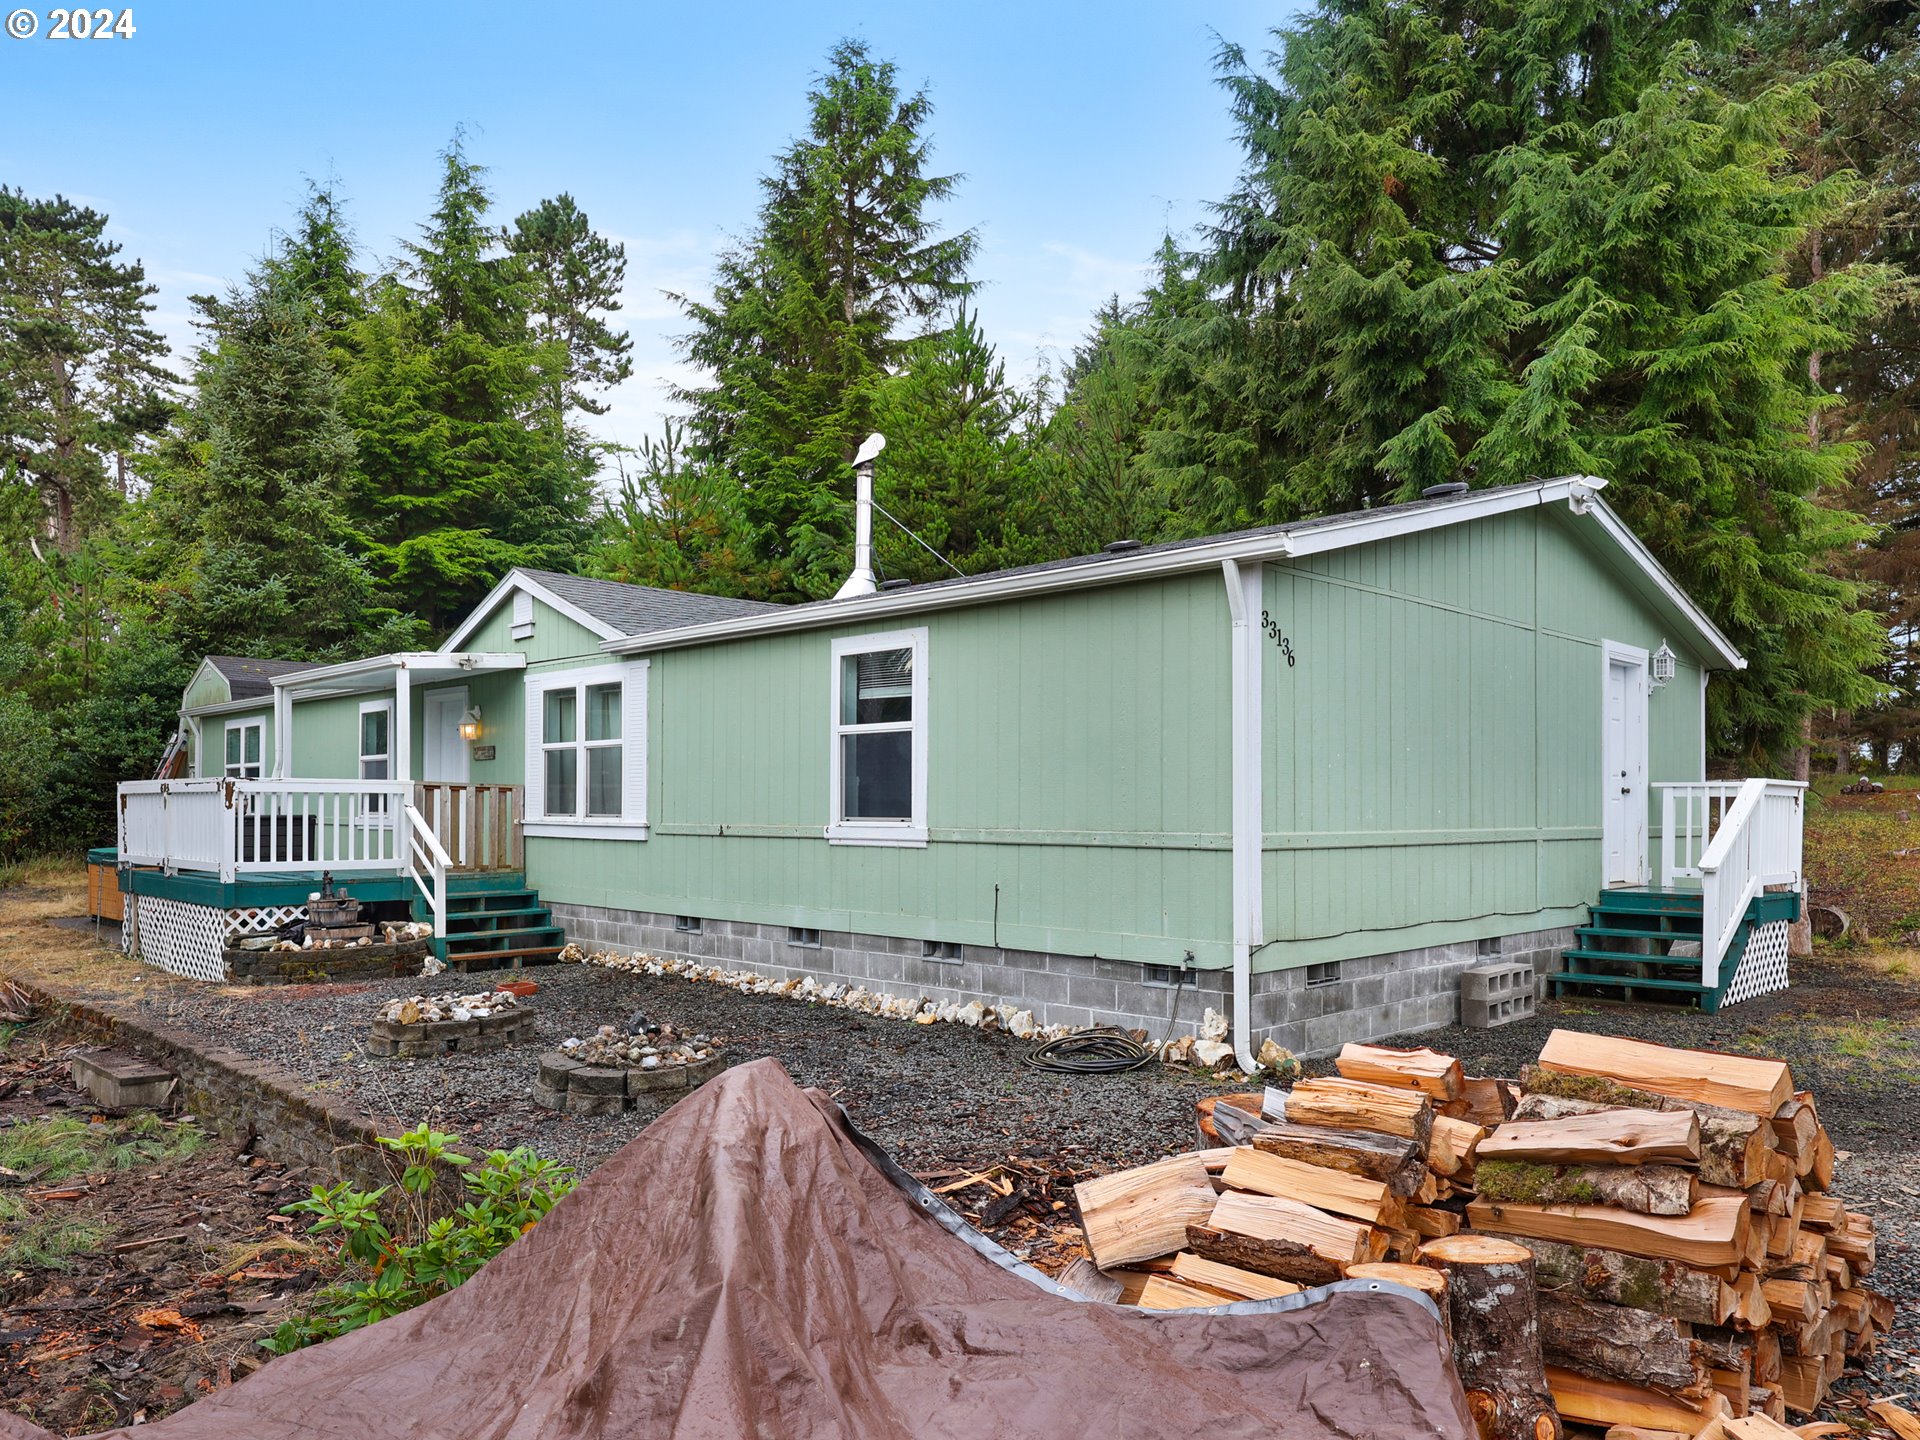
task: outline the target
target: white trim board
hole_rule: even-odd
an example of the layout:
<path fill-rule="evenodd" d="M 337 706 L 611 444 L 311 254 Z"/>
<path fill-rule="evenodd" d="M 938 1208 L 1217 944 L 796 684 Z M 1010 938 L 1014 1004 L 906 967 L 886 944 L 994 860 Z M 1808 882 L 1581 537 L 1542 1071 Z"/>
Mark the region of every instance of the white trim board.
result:
<path fill-rule="evenodd" d="M 1022 597 L 1218 569 L 1222 564 L 1253 560 L 1284 561 L 1564 501 L 1575 517 L 1592 517 L 1648 586 L 1670 604 L 1706 651 L 1727 668 L 1744 668 L 1746 663 L 1734 645 L 1667 574 L 1598 495 L 1607 482 L 1596 477 L 1576 476 L 1467 494 L 1439 504 L 1356 513 L 1305 528 L 1225 536 L 1193 544 L 1114 557 L 1088 557 L 1085 563 L 1014 572 L 854 598 L 792 606 L 780 611 L 660 631 L 607 642 L 602 648 L 614 654 L 639 654 L 785 632 L 893 621 L 913 615 Z"/>
<path fill-rule="evenodd" d="M 830 646 L 828 749 L 828 822 L 823 833 L 831 844 L 924 848 L 928 842 L 929 688 L 927 627 L 916 627 L 904 630 L 867 633 L 835 639 Z M 910 740 L 910 816 L 904 820 L 846 819 L 841 816 L 843 770 L 842 755 L 842 662 L 846 656 L 909 648 L 912 653 Z"/>
<path fill-rule="evenodd" d="M 440 647 L 442 652 L 457 652 L 471 635 L 487 620 L 507 597 L 515 593 L 527 594 L 605 641 L 622 639 L 622 632 L 561 597 L 522 569 L 514 568 L 496 585 Z"/>

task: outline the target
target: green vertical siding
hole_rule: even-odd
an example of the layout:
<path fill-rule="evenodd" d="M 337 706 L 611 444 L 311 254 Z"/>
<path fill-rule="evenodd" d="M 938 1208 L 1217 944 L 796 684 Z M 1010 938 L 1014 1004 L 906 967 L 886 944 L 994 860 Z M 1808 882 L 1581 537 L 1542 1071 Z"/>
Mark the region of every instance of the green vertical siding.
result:
<path fill-rule="evenodd" d="M 273 773 L 274 720 L 270 701 L 263 701 L 261 708 L 236 711 L 198 717 L 205 745 L 205 753 L 195 757 L 195 773 L 206 778 L 221 777 L 225 772 L 225 730 L 229 724 L 237 725 L 260 721 L 262 725 L 262 745 L 261 764 L 263 777 Z"/>
<path fill-rule="evenodd" d="M 534 599 L 534 634 L 523 642 L 512 637 L 512 600 L 508 599 L 464 641 L 463 649 L 470 652 L 501 653 L 521 652 L 526 654 L 530 664 L 600 654 L 601 636 Z"/>
<path fill-rule="evenodd" d="M 1603 638 L 1653 650 L 1668 636 L 1658 617 L 1548 509 L 1521 512 L 1266 568 L 1266 606 L 1295 652 L 1293 667 L 1270 639 L 1263 664 L 1265 849 L 1263 887 L 1267 947 L 1256 962 L 1265 969 L 1564 923 L 1597 890 L 1600 876 L 1600 715 Z M 1702 774 L 1698 657 L 1687 657 L 1672 685 L 1654 691 L 1649 708 L 1649 781 L 1696 779 Z M 1659 799 L 1654 791 L 1650 858 L 1657 863 Z"/>
<path fill-rule="evenodd" d="M 233 699 L 227 680 L 213 667 L 204 664 L 192 679 L 183 695 L 182 709 L 191 709 L 202 706 L 222 703 Z"/>

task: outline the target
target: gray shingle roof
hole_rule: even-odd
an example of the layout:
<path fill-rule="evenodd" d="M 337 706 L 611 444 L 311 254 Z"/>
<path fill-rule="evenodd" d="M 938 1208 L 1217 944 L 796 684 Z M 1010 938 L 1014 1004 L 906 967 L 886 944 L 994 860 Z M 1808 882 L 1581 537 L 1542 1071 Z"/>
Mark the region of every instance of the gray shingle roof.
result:
<path fill-rule="evenodd" d="M 763 602 L 655 588 L 551 572 L 526 570 L 526 574 L 556 595 L 627 636 L 702 624 L 788 608 Z"/>
<path fill-rule="evenodd" d="M 317 662 L 226 656 L 207 656 L 207 661 L 227 680 L 231 699 L 264 697 L 272 693 L 271 681 L 275 677 L 315 668 Z"/>

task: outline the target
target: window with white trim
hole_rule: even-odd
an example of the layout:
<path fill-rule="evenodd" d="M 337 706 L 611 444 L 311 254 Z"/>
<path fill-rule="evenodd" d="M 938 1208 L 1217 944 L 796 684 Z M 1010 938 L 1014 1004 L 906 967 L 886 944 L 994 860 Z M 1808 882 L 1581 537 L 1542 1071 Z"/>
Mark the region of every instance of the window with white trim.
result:
<path fill-rule="evenodd" d="M 258 779 L 262 777 L 263 735 L 263 721 L 255 719 L 226 723 L 224 735 L 225 757 L 224 774 L 227 778 Z"/>
<path fill-rule="evenodd" d="M 927 744 L 926 629 L 919 629 L 836 640 L 832 645 L 829 839 L 845 843 L 923 845 L 926 841 Z"/>
<path fill-rule="evenodd" d="M 645 786 L 646 660 L 617 665 L 537 674 L 527 679 L 527 809 L 529 834 L 590 834 L 604 830 L 629 836 L 645 825 Z"/>
<path fill-rule="evenodd" d="M 392 736 L 393 702 L 385 699 L 361 703 L 359 710 L 359 779 L 385 781 L 392 779 Z M 371 793 L 365 797 L 368 814 L 385 815 L 388 798 L 384 793 Z"/>

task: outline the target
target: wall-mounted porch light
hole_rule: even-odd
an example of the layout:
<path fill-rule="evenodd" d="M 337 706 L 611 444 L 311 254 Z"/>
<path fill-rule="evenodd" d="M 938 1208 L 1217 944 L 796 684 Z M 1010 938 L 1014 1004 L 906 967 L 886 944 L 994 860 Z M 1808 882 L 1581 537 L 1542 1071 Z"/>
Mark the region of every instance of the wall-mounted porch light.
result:
<path fill-rule="evenodd" d="M 470 742 L 478 741 L 481 734 L 481 709 L 477 706 L 471 706 L 463 713 L 458 726 L 459 734 L 463 741 Z"/>
<path fill-rule="evenodd" d="M 1651 678 L 1654 686 L 1664 686 L 1674 678 L 1676 671 L 1676 655 L 1664 641 L 1651 657 Z"/>

